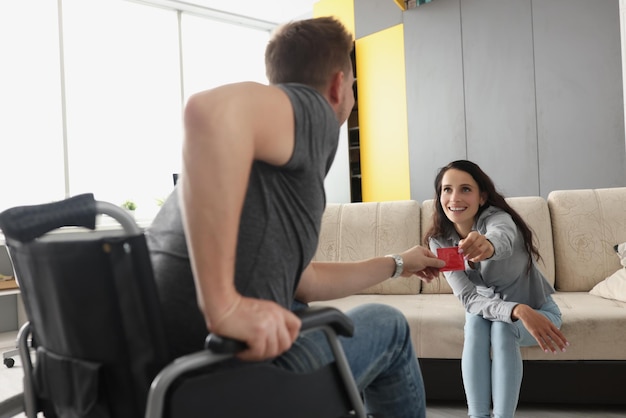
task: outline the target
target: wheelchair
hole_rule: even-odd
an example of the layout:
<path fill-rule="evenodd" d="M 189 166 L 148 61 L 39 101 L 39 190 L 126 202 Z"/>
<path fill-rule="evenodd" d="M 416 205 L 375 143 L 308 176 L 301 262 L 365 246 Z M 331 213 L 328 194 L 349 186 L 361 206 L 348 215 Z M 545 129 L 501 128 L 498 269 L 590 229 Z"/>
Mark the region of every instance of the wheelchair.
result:
<path fill-rule="evenodd" d="M 209 334 L 203 350 L 169 361 L 162 325 L 162 318 L 148 250 L 143 232 L 123 209 L 110 203 L 95 200 L 93 194 L 83 194 L 60 201 L 39 205 L 15 207 L 0 213 L 0 224 L 22 294 L 28 320 L 18 332 L 18 348 L 24 372 L 24 392 L 0 404 L 0 417 L 23 412 L 29 418 L 40 416 L 77 418 L 246 417 L 284 417 L 315 418 L 366 417 L 363 404 L 338 338 L 352 336 L 353 326 L 349 318 L 335 308 L 309 308 L 297 313 L 302 321 L 301 332 L 323 331 L 335 356 L 334 362 L 309 373 L 296 373 L 281 369 L 268 362 L 250 363 L 236 360 L 235 355 L 243 347 L 240 342 Z M 116 221 L 114 229 L 96 224 L 102 214 Z"/>

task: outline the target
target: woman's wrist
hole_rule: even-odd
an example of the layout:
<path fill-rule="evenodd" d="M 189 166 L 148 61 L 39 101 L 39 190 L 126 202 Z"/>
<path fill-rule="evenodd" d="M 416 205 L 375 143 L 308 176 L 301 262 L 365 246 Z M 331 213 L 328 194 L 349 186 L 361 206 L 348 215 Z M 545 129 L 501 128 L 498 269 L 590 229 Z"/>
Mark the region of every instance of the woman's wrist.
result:
<path fill-rule="evenodd" d="M 528 306 L 523 304 L 516 304 L 511 313 L 511 318 L 513 321 L 523 319 L 524 314 L 525 310 Z"/>
<path fill-rule="evenodd" d="M 492 258 L 495 254 L 495 247 L 492 242 L 488 239 L 486 239 L 486 240 L 491 247 L 492 251 L 490 256 L 486 258 L 488 259 Z"/>

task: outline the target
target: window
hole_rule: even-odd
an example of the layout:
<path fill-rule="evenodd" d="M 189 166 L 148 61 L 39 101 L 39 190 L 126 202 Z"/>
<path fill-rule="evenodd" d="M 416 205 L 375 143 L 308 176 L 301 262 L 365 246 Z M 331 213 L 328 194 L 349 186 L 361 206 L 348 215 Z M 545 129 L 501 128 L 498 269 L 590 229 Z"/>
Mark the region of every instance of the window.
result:
<path fill-rule="evenodd" d="M 58 25 L 56 2 L 45 0 L 21 1 L 3 1 L 0 16 L 0 53 L 2 57 L 0 68 L 0 166 L 2 182 L 0 189 L 0 210 L 13 206 L 48 202 L 64 198 L 64 167 Z"/>
<path fill-rule="evenodd" d="M 267 84 L 264 59 L 265 48 L 269 38 L 269 32 L 215 21 L 208 25 L 206 18 L 182 14 L 182 41 L 185 96 L 185 100 L 193 93 L 222 85 L 239 81 L 254 81 Z"/>
<path fill-rule="evenodd" d="M 154 216 L 158 209 L 158 202 L 166 197 L 172 189 L 172 173 L 178 170 L 181 138 L 181 105 L 177 15 L 174 11 L 123 1 L 99 0 L 63 0 L 63 25 L 66 89 L 69 190 L 72 195 L 92 191 L 97 199 L 119 204 L 129 199 L 136 202 L 138 219 Z"/>
<path fill-rule="evenodd" d="M 226 83 L 245 80 L 266 83 L 263 56 L 269 32 L 124 0 L 64 0 L 57 2 L 46 0 L 6 0 L 0 15 L 0 52 L 4 60 L 0 71 L 0 150 L 3 178 L 0 201 L 0 211 L 16 205 L 44 203 L 91 191 L 97 199 L 119 204 L 127 200 L 136 201 L 138 220 L 149 220 L 157 213 L 160 203 L 173 190 L 172 174 L 180 171 L 182 106 L 190 94 Z"/>

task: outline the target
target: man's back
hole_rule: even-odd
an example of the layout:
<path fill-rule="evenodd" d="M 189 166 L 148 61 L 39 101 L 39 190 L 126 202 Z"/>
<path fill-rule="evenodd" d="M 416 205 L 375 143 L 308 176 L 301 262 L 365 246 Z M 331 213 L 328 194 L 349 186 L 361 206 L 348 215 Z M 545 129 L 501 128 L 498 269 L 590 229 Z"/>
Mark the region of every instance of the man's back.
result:
<path fill-rule="evenodd" d="M 295 143 L 293 155 L 286 165 L 279 167 L 257 161 L 253 162 L 241 216 L 237 245 L 235 276 L 236 289 L 244 296 L 275 301 L 289 310 L 298 280 L 304 268 L 309 264 L 316 250 L 321 218 L 325 205 L 324 178 L 333 160 L 337 145 L 339 127 L 335 116 L 325 99 L 313 89 L 300 85 L 281 86 L 289 97 L 293 107 L 295 123 Z M 147 235 L 167 326 L 167 333 L 174 352 L 178 355 L 200 348 L 207 333 L 197 301 L 181 216 L 178 194 L 176 189 L 165 203 L 149 229 Z"/>

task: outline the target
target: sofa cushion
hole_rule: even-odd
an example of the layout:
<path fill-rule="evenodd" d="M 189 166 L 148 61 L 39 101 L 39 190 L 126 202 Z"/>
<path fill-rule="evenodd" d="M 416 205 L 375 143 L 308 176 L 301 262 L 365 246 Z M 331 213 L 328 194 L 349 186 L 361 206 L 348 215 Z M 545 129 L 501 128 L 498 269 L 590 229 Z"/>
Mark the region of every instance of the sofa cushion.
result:
<path fill-rule="evenodd" d="M 514 197 L 505 199 L 513 209 L 518 212 L 532 230 L 534 234 L 535 243 L 538 247 L 541 258 L 537 265 L 551 284 L 554 285 L 555 279 L 555 273 L 553 243 L 550 215 L 546 200 L 540 197 Z M 451 289 L 447 283 L 442 273 L 439 278 L 427 284 L 422 283 L 422 293 L 452 293 Z M 421 214 L 422 220 L 422 234 L 425 234 L 432 225 L 432 212 L 434 209 L 434 201 L 431 199 L 423 202 Z"/>
<path fill-rule="evenodd" d="M 589 293 L 592 295 L 615 300 L 626 302 L 626 268 L 620 268 L 620 269 L 604 280 L 594 286 Z"/>
<path fill-rule="evenodd" d="M 620 264 L 624 267 L 626 268 L 626 242 L 622 243 L 615 246 L 615 250 L 620 260 Z"/>
<path fill-rule="evenodd" d="M 420 207 L 417 201 L 409 200 L 405 201 L 355 203 L 343 204 L 328 204 L 324 213 L 318 246 L 314 261 L 357 261 L 373 257 L 402 252 L 419 243 L 420 236 Z M 367 294 L 419 294 L 421 286 L 421 280 L 416 276 L 406 278 L 388 279 L 361 292 Z"/>
<path fill-rule="evenodd" d="M 422 358 L 442 358 L 457 359 L 461 357 L 464 334 L 463 329 L 465 318 L 464 311 L 460 302 L 453 294 L 387 295 L 369 295 L 356 295 L 330 301 L 314 302 L 313 306 L 332 306 L 345 312 L 357 306 L 368 303 L 377 303 L 384 304 L 394 307 L 402 312 L 406 318 L 411 330 L 411 338 L 417 357 Z"/>
<path fill-rule="evenodd" d="M 538 346 L 524 347 L 521 350 L 523 360 L 626 360 L 626 334 L 623 327 L 626 322 L 626 303 L 596 297 L 584 292 L 557 292 L 554 296 L 555 301 L 561 309 L 563 321 L 562 331 L 571 344 L 564 353 L 545 353 Z M 410 326 L 413 346 L 419 358 L 457 359 L 461 358 L 464 335 L 463 328 L 465 320 L 465 314 L 461 304 L 453 294 L 387 295 L 372 295 L 356 295 L 336 300 L 312 303 L 312 305 L 335 307 L 345 312 L 356 306 L 367 303 L 380 303 L 392 306 L 400 310 L 405 316 Z"/>
<path fill-rule="evenodd" d="M 555 256 L 556 285 L 557 290 L 577 292 L 588 292 L 598 283 L 602 281 L 620 268 L 620 263 L 614 252 L 614 244 L 626 241 L 626 187 L 621 188 L 552 191 L 547 199 L 552 222 Z"/>
<path fill-rule="evenodd" d="M 589 293 L 593 295 L 609 299 L 620 300 L 618 301 L 626 302 L 626 243 L 622 243 L 614 247 L 622 265 L 624 268 L 619 269 L 609 277 L 594 286 Z"/>
<path fill-rule="evenodd" d="M 537 347 L 522 348 L 523 359 L 534 360 L 626 360 L 626 333 L 623 326 L 626 322 L 626 303 L 597 297 L 585 292 L 558 292 L 553 296 L 561 311 L 563 322 L 562 331 L 570 343 L 566 352 L 557 354 L 544 353 Z"/>

